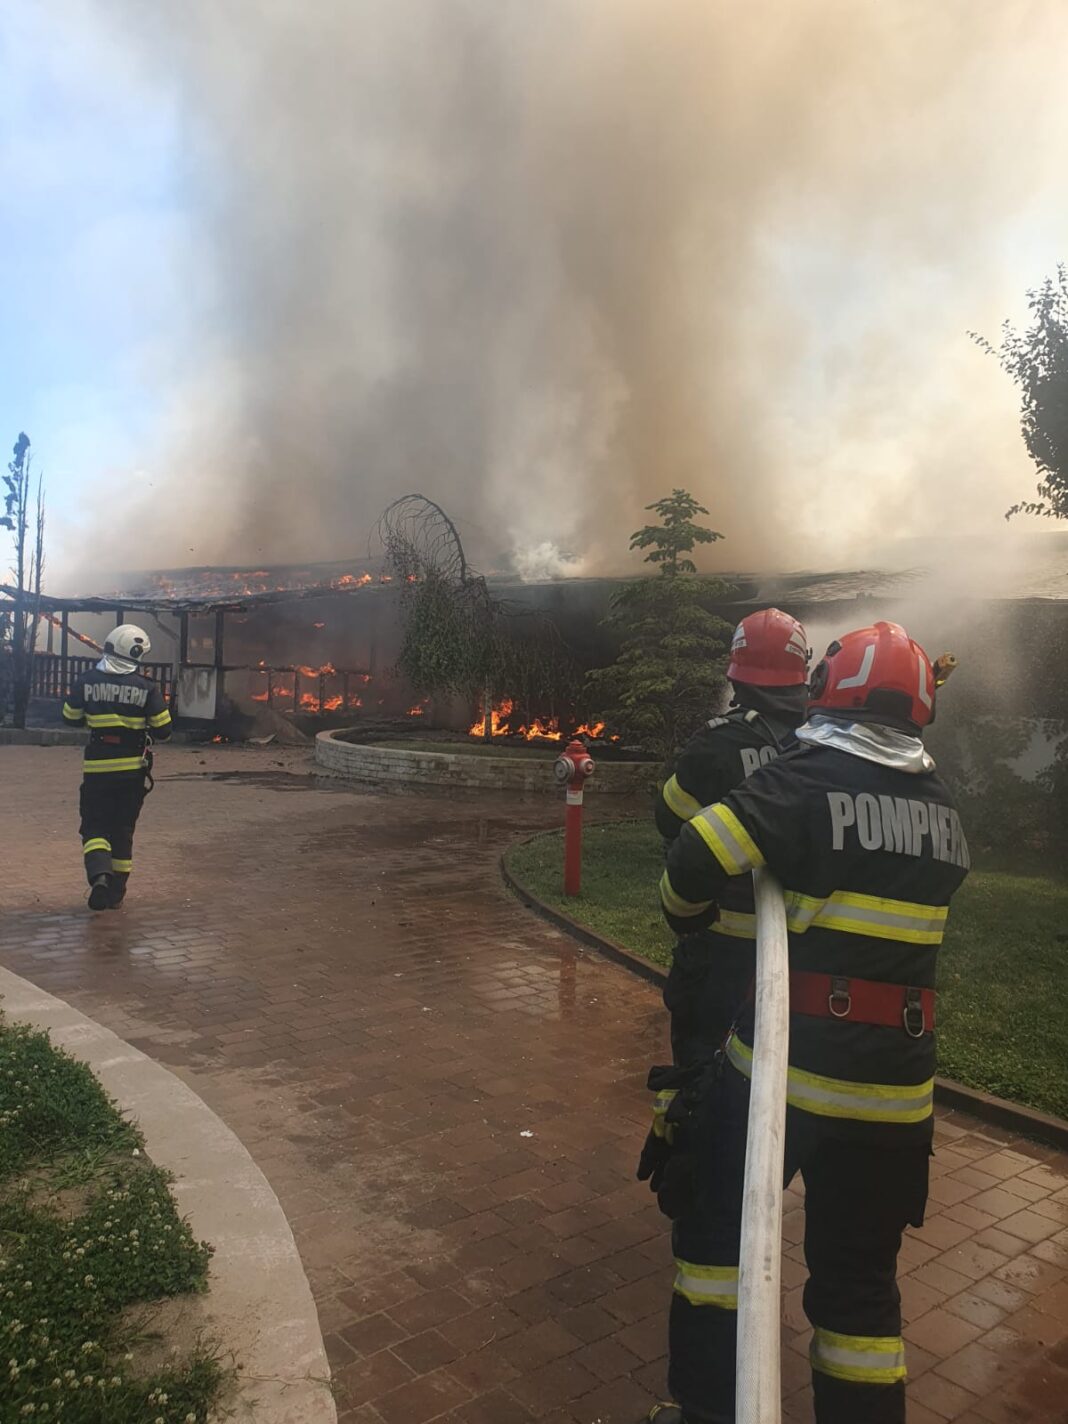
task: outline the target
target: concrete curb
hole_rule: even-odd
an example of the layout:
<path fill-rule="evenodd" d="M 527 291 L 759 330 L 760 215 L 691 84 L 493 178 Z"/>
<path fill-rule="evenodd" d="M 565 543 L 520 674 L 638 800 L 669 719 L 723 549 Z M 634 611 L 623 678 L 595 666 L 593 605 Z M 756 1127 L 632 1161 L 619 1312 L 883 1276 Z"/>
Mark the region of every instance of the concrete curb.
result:
<path fill-rule="evenodd" d="M 19 729 L 11 727 L 0 727 L 0 746 L 84 746 L 88 740 L 88 732 L 59 727 L 55 728 L 33 728 Z"/>
<path fill-rule="evenodd" d="M 214 1245 L 210 1292 L 190 1305 L 205 1333 L 217 1335 L 240 1367 L 236 1397 L 225 1400 L 225 1418 L 259 1424 L 336 1424 L 337 1414 L 329 1383 L 330 1373 L 313 1297 L 287 1220 L 270 1185 L 238 1138 L 187 1085 L 166 1069 L 75 1009 L 0 967 L 0 1004 L 8 1018 L 48 1031 L 54 1042 L 87 1064 L 121 1108 L 141 1127 L 151 1161 L 175 1175 L 174 1195 L 197 1236 Z"/>
<path fill-rule="evenodd" d="M 1068 1151 L 1068 1120 L 1022 1106 L 948 1079 L 936 1077 L 934 1094 L 936 1103 L 947 1108 L 960 1110 L 990 1124 L 1063 1151 Z M 662 986 L 667 980 L 667 970 L 636 955 L 632 951 L 584 926 L 562 911 L 544 902 L 517 879 L 507 867 L 507 850 L 500 859 L 500 868 L 505 884 L 533 911 L 589 947 L 648 981 Z M 536 836 L 519 843 L 524 844 L 540 837 Z M 545 831 L 539 835 L 559 833 Z"/>
<path fill-rule="evenodd" d="M 355 743 L 342 740 L 342 734 L 353 729 L 335 728 L 315 734 L 315 757 L 317 764 L 332 772 L 359 782 L 374 784 L 402 784 L 412 788 L 437 787 L 559 795 L 559 786 L 552 774 L 552 758 L 537 759 L 501 756 L 485 758 L 469 753 L 391 748 L 373 740 Z M 659 764 L 647 762 L 602 762 L 586 789 L 604 795 L 636 793 L 653 784 Z"/>

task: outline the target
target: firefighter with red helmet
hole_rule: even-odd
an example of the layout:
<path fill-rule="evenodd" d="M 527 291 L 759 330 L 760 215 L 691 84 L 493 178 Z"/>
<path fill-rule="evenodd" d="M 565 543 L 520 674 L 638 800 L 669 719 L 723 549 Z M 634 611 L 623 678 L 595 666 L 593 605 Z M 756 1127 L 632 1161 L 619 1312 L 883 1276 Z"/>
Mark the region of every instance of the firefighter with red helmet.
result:
<path fill-rule="evenodd" d="M 132 866 L 132 850 L 135 827 L 151 782 L 151 742 L 167 740 L 171 734 L 171 717 L 158 683 L 140 672 L 151 646 L 148 634 L 135 624 L 122 624 L 109 634 L 99 663 L 73 683 L 62 710 L 67 724 L 88 726 L 90 735 L 84 754 L 80 809 L 84 866 L 89 885 L 88 905 L 94 911 L 117 908 L 123 903 Z"/>
<path fill-rule="evenodd" d="M 700 1219 L 689 1209 L 688 1190 L 691 1160 L 672 1139 L 674 1126 L 665 1117 L 680 1089 L 689 1089 L 713 1062 L 734 1018 L 744 1001 L 755 970 L 755 914 L 751 879 L 741 879 L 724 888 L 713 923 L 692 932 L 682 925 L 664 992 L 664 1002 L 670 1016 L 672 1064 L 650 1070 L 649 1085 L 656 1095 L 652 1126 L 638 1168 L 639 1180 L 649 1179 L 667 1215 L 673 1218 L 673 1250 L 677 1258 L 700 1261 L 703 1247 Z M 711 718 L 688 742 L 656 805 L 656 824 L 667 842 L 672 844 L 688 821 L 780 754 L 805 716 L 809 651 L 804 627 L 788 614 L 772 607 L 745 616 L 734 631 L 727 675 L 733 693 L 727 714 Z"/>
<path fill-rule="evenodd" d="M 900 626 L 882 621 L 834 641 L 813 674 L 808 720 L 797 732 L 798 745 L 687 820 L 669 853 L 660 893 L 667 920 L 679 932 L 712 923 L 731 882 L 766 864 L 784 885 L 790 945 L 791 1012 L 785 1177 L 801 1172 L 806 1191 L 804 1308 L 814 1328 L 810 1355 L 818 1424 L 904 1424 L 906 1372 L 896 1265 L 903 1230 L 924 1221 L 932 1134 L 936 957 L 952 896 L 968 872 L 969 852 L 957 812 L 921 737 L 933 718 L 940 670 Z M 737 1280 L 753 1019 L 749 1003 L 725 1038 L 720 1064 L 676 1094 L 666 1114 L 674 1140 L 685 1143 L 692 1159 L 690 1236 L 700 1249 L 678 1257 L 671 1312 L 669 1387 L 676 1403 L 655 1407 L 657 1424 L 730 1424 L 734 1417 Z"/>
<path fill-rule="evenodd" d="M 778 755 L 805 717 L 809 652 L 804 628 L 796 619 L 774 607 L 746 615 L 734 631 L 727 674 L 733 692 L 729 711 L 708 721 L 687 743 L 656 804 L 656 825 L 667 842 L 674 842 L 684 824 L 703 807 L 717 801 L 759 767 Z M 676 947 L 664 999 L 671 1016 L 672 1049 L 676 1066 L 685 1067 L 712 1059 L 754 973 L 755 929 L 752 883 L 747 880 L 728 886 L 710 929 L 683 936 Z"/>

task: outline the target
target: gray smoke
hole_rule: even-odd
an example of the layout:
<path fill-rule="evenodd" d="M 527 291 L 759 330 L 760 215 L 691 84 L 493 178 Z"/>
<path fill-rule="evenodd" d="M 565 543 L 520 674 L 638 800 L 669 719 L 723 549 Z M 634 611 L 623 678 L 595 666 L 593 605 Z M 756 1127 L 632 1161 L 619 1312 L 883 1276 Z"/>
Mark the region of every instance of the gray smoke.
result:
<path fill-rule="evenodd" d="M 697 492 L 730 542 L 715 551 L 725 567 L 858 563 L 876 540 L 953 526 L 995 527 L 1007 503 L 1032 487 L 1009 380 L 966 340 L 969 327 L 990 333 L 1064 253 L 1067 7 L 1059 0 L 770 0 L 745 6 L 713 0 L 187 0 L 92 0 L 92 22 L 138 61 L 146 84 L 173 97 L 182 126 L 182 187 L 192 222 L 187 279 L 192 320 L 168 359 L 167 416 L 144 462 L 184 496 L 145 542 L 113 534 L 112 566 L 337 558 L 364 550 L 373 521 L 391 497 L 418 488 L 453 512 L 483 567 L 511 558 L 528 573 L 620 567 L 643 505 L 680 484 Z"/>

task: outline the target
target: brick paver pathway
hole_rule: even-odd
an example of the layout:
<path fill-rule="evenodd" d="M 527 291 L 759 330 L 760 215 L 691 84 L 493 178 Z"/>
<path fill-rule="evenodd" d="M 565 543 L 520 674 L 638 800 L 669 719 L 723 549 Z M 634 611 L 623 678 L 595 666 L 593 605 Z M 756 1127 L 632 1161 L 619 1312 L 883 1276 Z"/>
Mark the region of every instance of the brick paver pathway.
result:
<path fill-rule="evenodd" d="M 524 1424 L 632 1424 L 662 1387 L 670 1254 L 664 1224 L 632 1170 L 648 1116 L 645 1070 L 664 1055 L 664 1018 L 655 990 L 531 918 L 500 885 L 495 862 L 509 835 L 557 819 L 556 803 L 376 795 L 317 781 L 303 752 L 164 750 L 158 789 L 145 811 L 130 902 L 121 914 L 91 917 L 84 909 L 74 811 L 79 757 L 70 749 L 0 748 L 0 814 L 4 836 L 0 961 L 97 1018 L 183 1076 L 238 1132 L 270 1179 L 290 1217 L 317 1298 L 345 1424 Z M 905 1243 L 902 1287 L 911 1352 L 911 1424 L 1068 1421 L 1068 1159 L 955 1116 L 941 1117 L 928 1224 Z M 786 1218 L 784 1370 L 788 1420 L 809 1420 L 799 1195 L 790 1193 Z"/>

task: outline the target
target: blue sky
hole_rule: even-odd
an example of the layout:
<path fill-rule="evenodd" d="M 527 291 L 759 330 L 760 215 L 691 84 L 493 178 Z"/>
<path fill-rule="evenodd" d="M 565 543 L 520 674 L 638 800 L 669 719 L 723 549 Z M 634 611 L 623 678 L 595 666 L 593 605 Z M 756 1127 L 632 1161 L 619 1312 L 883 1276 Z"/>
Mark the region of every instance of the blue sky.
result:
<path fill-rule="evenodd" d="M 184 233 L 175 110 L 167 96 L 150 91 L 116 48 L 99 44 L 80 7 L 8 0 L 0 10 L 0 189 L 3 205 L 0 245 L 5 317 L 0 328 L 0 437 L 5 455 L 20 429 L 30 434 L 46 478 L 53 531 L 61 539 L 78 520 L 78 508 L 89 499 L 88 478 L 114 465 L 126 480 L 158 418 L 154 364 L 161 359 L 161 334 L 181 319 L 178 273 Z"/>

